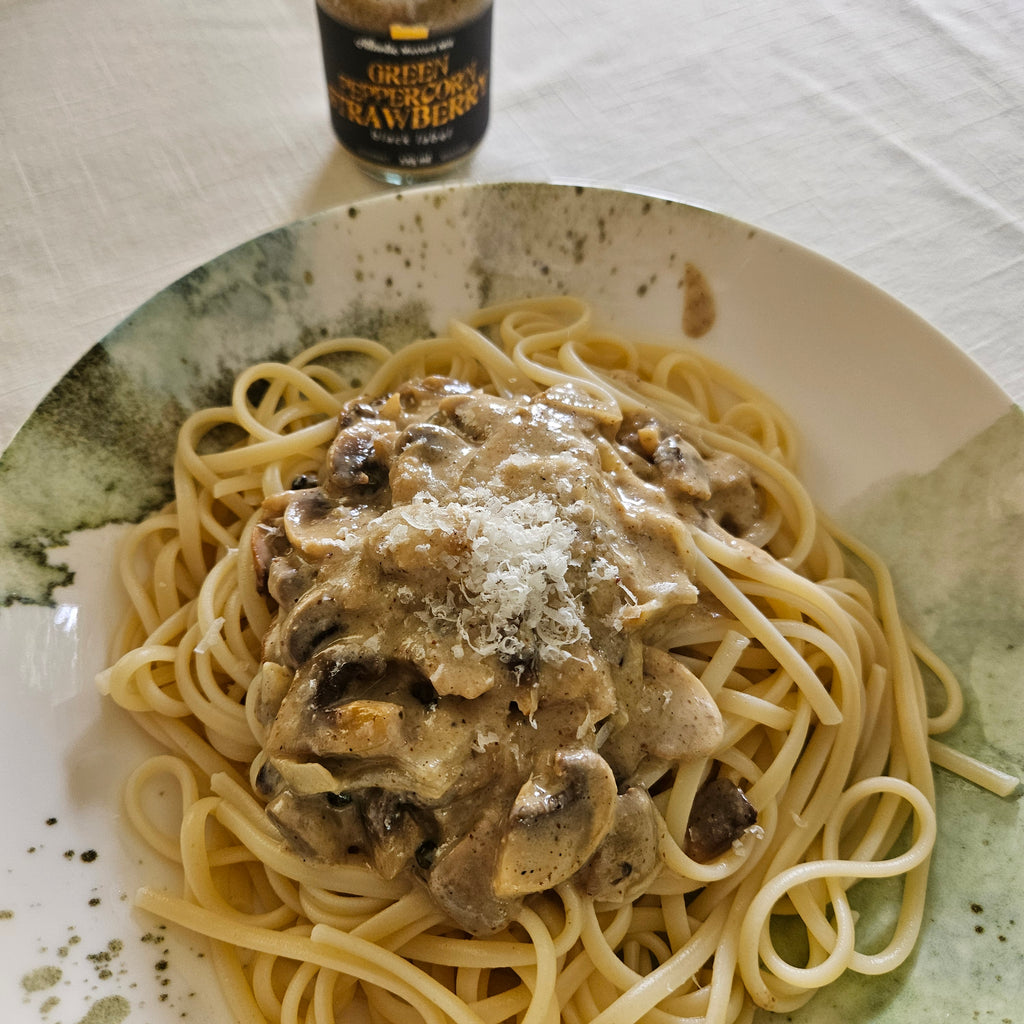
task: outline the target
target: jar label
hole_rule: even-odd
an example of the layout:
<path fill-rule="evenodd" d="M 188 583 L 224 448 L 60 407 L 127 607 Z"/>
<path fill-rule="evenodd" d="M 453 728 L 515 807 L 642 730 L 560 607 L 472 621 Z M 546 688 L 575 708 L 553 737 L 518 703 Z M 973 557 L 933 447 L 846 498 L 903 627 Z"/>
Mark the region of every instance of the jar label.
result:
<path fill-rule="evenodd" d="M 489 102 L 492 8 L 459 27 L 436 33 L 425 26 L 395 25 L 387 35 L 355 29 L 332 17 L 317 5 L 332 124 L 341 143 L 356 156 L 372 164 L 411 171 L 441 166 L 467 155 L 482 139 L 488 122 Z"/>

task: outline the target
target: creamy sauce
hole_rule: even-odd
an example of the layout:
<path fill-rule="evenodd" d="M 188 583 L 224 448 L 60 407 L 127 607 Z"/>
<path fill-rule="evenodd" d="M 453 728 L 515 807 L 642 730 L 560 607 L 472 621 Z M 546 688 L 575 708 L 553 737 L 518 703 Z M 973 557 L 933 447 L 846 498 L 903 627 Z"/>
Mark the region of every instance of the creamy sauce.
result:
<path fill-rule="evenodd" d="M 472 933 L 494 932 L 510 921 L 523 897 L 570 880 L 601 899 L 621 899 L 647 882 L 657 869 L 657 826 L 650 795 L 639 780 L 653 767 L 710 757 L 723 737 L 722 719 L 711 696 L 681 661 L 663 648 L 718 613 L 695 587 L 689 526 L 743 533 L 757 526 L 760 496 L 746 464 L 709 448 L 695 432 L 645 416 L 606 423 L 587 395 L 570 387 L 551 388 L 532 398 L 498 399 L 446 378 L 427 378 L 374 402 L 347 405 L 318 481 L 268 499 L 252 539 L 256 570 L 278 612 L 265 640 L 255 711 L 268 732 L 257 784 L 282 835 L 300 854 L 319 861 L 367 860 L 386 878 L 412 872 L 453 920 Z M 711 857 L 754 820 L 744 800 L 716 837 L 698 836 L 693 848 Z"/>

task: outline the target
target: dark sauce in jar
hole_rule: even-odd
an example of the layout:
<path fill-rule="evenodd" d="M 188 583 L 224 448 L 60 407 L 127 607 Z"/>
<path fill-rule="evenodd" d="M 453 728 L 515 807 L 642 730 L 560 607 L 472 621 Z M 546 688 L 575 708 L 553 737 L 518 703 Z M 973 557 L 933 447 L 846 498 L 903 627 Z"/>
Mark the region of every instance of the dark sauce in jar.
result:
<path fill-rule="evenodd" d="M 395 184 L 407 184 L 439 177 L 463 166 L 481 142 L 488 124 L 490 91 L 492 0 L 316 0 L 332 126 L 341 144 L 370 176 Z"/>

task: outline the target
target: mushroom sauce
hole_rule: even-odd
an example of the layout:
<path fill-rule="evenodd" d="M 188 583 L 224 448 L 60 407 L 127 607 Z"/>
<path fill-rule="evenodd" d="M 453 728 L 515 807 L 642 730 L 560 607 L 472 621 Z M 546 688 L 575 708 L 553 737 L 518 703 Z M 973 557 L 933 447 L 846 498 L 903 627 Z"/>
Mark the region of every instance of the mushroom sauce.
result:
<path fill-rule="evenodd" d="M 252 695 L 266 738 L 257 780 L 270 817 L 293 850 L 314 862 L 368 862 L 385 878 L 413 874 L 454 922 L 472 934 L 491 934 L 512 920 L 523 897 L 570 881 L 598 900 L 622 900 L 640 892 L 658 870 L 659 825 L 647 785 L 679 763 L 710 758 L 724 736 L 721 713 L 697 677 L 670 651 L 722 612 L 694 583 L 691 527 L 743 536 L 757 528 L 763 502 L 749 465 L 708 445 L 697 430 L 644 413 L 616 419 L 579 388 L 558 385 L 532 397 L 498 398 L 449 378 L 432 377 L 405 385 L 378 400 L 348 403 L 321 472 L 264 501 L 251 546 L 258 582 L 277 607 Z M 685 852 L 705 861 L 727 849 L 757 818 L 740 791 L 712 768 L 691 812 Z"/>

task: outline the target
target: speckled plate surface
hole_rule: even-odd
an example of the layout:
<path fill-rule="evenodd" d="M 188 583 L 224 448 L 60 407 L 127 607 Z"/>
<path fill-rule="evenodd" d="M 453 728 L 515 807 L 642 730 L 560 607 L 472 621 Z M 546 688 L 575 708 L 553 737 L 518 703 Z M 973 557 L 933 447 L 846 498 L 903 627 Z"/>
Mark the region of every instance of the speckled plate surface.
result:
<path fill-rule="evenodd" d="M 4 827 L 0 832 L 0 1020 L 52 1024 L 226 1020 L 199 945 L 134 912 L 130 895 L 143 880 L 174 880 L 125 830 L 119 803 L 120 783 L 149 747 L 93 687 L 121 606 L 111 556 L 122 526 L 160 504 L 167 495 L 175 427 L 190 409 L 222 399 L 233 373 L 247 362 L 293 351 L 314 337 L 341 331 L 375 334 L 395 343 L 443 327 L 450 313 L 525 294 L 573 291 L 591 299 L 608 325 L 683 338 L 687 266 L 703 275 L 714 297 L 713 325 L 694 344 L 764 387 L 793 415 L 805 438 L 804 472 L 816 498 L 889 558 L 912 625 L 953 665 L 965 687 L 968 714 L 949 741 L 1009 772 L 1024 766 L 1024 419 L 1004 394 L 949 343 L 899 304 L 851 274 L 775 236 L 711 213 L 662 199 L 583 187 L 521 184 L 439 187 L 388 195 L 283 228 L 229 252 L 157 295 L 86 355 L 41 405 L 0 460 L 0 642 Z M 885 979 L 846 977 L 790 1019 L 820 1022 L 1019 1021 L 1024 1003 L 1024 831 L 1018 798 L 998 800 L 938 770 L 941 829 L 923 935 L 914 960 Z M 883 888 L 862 892 L 873 911 L 887 904 Z"/>

